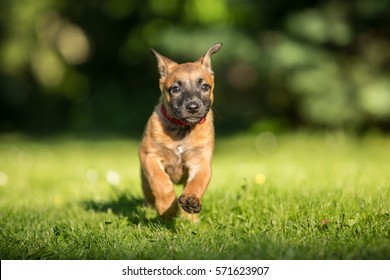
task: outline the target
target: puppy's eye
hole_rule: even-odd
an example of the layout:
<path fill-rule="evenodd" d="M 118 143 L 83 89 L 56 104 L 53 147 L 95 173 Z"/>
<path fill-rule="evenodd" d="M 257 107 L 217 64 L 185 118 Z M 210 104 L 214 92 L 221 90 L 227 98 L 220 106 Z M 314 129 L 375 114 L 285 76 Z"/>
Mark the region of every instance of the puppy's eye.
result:
<path fill-rule="evenodd" d="M 204 92 L 206 92 L 210 90 L 210 86 L 208 84 L 204 84 L 201 86 L 201 90 Z"/>
<path fill-rule="evenodd" d="M 181 91 L 180 87 L 176 86 L 172 86 L 170 90 L 171 93 L 176 94 L 181 92 Z"/>

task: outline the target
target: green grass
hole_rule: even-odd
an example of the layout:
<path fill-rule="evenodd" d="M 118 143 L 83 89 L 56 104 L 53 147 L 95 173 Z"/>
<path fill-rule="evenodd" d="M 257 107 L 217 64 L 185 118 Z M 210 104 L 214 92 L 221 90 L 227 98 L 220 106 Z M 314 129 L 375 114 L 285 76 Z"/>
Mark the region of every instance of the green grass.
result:
<path fill-rule="evenodd" d="M 218 140 L 213 163 L 213 178 L 204 197 L 200 223 L 194 224 L 180 219 L 170 222 L 159 220 L 154 211 L 143 206 L 137 154 L 137 141 L 124 139 L 78 139 L 73 137 L 38 140 L 12 135 L 0 136 L 0 259 L 390 259 L 390 138 L 383 136 L 352 137 L 337 133 L 320 135 L 290 134 L 279 136 L 265 133 L 258 136 L 238 136 Z M 119 183 L 113 178 L 107 181 L 106 175 L 111 170 L 120 176 Z"/>

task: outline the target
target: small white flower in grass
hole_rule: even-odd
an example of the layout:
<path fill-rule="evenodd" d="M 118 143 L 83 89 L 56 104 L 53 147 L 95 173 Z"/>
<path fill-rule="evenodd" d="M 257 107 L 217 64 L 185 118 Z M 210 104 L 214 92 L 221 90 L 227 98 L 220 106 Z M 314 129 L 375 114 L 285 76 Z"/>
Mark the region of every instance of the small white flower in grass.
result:
<path fill-rule="evenodd" d="M 110 170 L 106 173 L 106 180 L 109 184 L 114 186 L 118 186 L 120 182 L 120 177 L 118 173 L 114 171 Z"/>
<path fill-rule="evenodd" d="M 8 177 L 7 174 L 1 171 L 0 172 L 0 186 L 4 186 L 6 185 L 8 181 Z"/>
<path fill-rule="evenodd" d="M 89 183 L 93 184 L 97 182 L 99 175 L 98 177 L 98 172 L 96 170 L 92 169 L 88 169 L 86 172 L 86 178 Z"/>

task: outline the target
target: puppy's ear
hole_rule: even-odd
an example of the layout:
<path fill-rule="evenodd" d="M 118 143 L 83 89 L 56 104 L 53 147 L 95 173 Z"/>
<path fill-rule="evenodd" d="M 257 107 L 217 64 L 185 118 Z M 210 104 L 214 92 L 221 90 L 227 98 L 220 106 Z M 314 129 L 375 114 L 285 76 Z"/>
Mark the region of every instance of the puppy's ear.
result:
<path fill-rule="evenodd" d="M 177 63 L 166 57 L 160 54 L 155 50 L 154 49 L 150 49 L 151 51 L 155 56 L 157 60 L 158 64 L 158 70 L 161 78 L 165 78 L 171 71 L 173 67 L 177 65 Z"/>
<path fill-rule="evenodd" d="M 205 55 L 204 55 L 200 58 L 198 60 L 205 69 L 211 74 L 213 74 L 213 72 L 211 66 L 211 55 L 212 55 L 218 52 L 222 46 L 222 43 L 220 42 L 214 45 L 207 51 Z"/>

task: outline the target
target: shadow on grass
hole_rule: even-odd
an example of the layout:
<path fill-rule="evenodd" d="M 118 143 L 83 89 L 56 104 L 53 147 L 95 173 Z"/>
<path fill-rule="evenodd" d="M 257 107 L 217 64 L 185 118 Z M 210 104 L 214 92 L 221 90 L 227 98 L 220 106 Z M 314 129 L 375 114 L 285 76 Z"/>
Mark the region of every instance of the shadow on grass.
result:
<path fill-rule="evenodd" d="M 96 212 L 107 213 L 111 212 L 119 216 L 126 217 L 129 222 L 133 224 L 156 224 L 164 227 L 168 229 L 174 229 L 174 223 L 171 221 L 167 221 L 154 214 L 155 209 L 151 209 L 145 206 L 142 198 L 131 196 L 124 193 L 120 193 L 116 197 L 110 201 L 106 202 L 87 201 L 83 203 L 83 207 L 87 210 L 92 210 Z"/>

